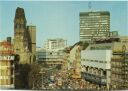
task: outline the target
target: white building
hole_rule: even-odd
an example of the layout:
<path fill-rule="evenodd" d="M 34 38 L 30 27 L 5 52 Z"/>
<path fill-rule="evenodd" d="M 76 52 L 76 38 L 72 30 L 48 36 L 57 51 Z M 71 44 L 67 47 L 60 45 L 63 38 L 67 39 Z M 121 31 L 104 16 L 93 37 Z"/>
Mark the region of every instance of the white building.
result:
<path fill-rule="evenodd" d="M 88 81 L 96 84 L 99 86 L 107 86 L 107 88 L 109 88 L 110 80 L 110 73 L 111 65 L 110 65 L 112 54 L 111 46 L 112 44 L 110 43 L 106 43 L 108 44 L 93 44 L 89 46 L 88 47 L 87 49 L 82 51 L 81 53 L 81 57 L 82 73 L 83 77 Z"/>
<path fill-rule="evenodd" d="M 110 65 L 111 57 L 112 56 L 111 53 L 113 51 L 109 50 L 84 50 L 86 51 L 82 51 L 82 59 L 85 59 L 80 63 L 87 65 L 88 66 L 95 67 L 101 69 L 99 68 L 104 69 L 110 69 Z"/>
<path fill-rule="evenodd" d="M 61 39 L 62 38 L 57 38 L 55 39 L 49 39 L 45 42 L 44 49 L 49 50 L 59 50 L 65 48 L 67 45 L 67 40 Z"/>
<path fill-rule="evenodd" d="M 63 58 L 64 52 L 62 50 L 52 51 L 48 50 L 41 48 L 43 49 L 38 50 L 36 53 L 36 57 L 38 62 L 41 63 L 48 63 L 46 64 L 53 66 L 51 65 L 56 65 L 64 63 L 63 62 Z"/>
<path fill-rule="evenodd" d="M 81 53 L 81 57 L 82 73 L 82 78 L 83 76 L 86 80 L 99 86 L 106 87 L 104 88 L 110 89 L 108 88 L 115 89 L 120 88 L 125 86 L 126 87 L 127 87 L 128 81 L 127 82 L 128 75 L 127 66 L 128 68 L 128 63 L 127 58 L 128 60 L 127 49 L 127 42 L 123 43 L 122 41 L 120 42 L 105 43 L 95 44 L 91 44 L 87 49 L 82 51 Z"/>

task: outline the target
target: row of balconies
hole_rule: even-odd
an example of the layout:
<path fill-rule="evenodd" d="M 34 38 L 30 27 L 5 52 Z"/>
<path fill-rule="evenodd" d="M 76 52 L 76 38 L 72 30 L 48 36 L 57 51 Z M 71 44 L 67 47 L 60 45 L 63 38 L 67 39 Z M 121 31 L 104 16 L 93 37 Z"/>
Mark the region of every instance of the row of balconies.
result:
<path fill-rule="evenodd" d="M 127 81 L 128 77 L 126 70 L 127 71 L 125 68 L 127 68 L 126 57 L 126 55 L 125 50 L 124 52 L 121 48 L 117 48 L 113 50 L 113 56 L 111 62 L 111 69 L 112 67 L 111 74 L 111 83 L 113 87 L 115 83 L 116 88 L 120 88 L 124 86 L 126 84 L 123 84 Z"/>
<path fill-rule="evenodd" d="M 122 69 L 118 68 L 113 68 L 112 66 L 111 71 L 112 72 L 120 72 L 118 73 L 122 72 Z"/>
<path fill-rule="evenodd" d="M 111 73 L 114 74 L 119 75 L 123 75 L 126 74 L 122 71 L 113 71 L 112 69 Z"/>
<path fill-rule="evenodd" d="M 123 83 L 123 81 L 121 80 L 115 79 L 111 79 L 111 85 L 114 86 L 114 85 L 119 86 L 120 84 L 120 87 Z"/>
<path fill-rule="evenodd" d="M 120 65 L 116 65 L 112 64 L 111 67 L 114 68 L 120 69 L 124 66 Z"/>
<path fill-rule="evenodd" d="M 118 55 L 113 55 L 112 60 L 123 60 L 124 58 L 124 56 Z"/>
<path fill-rule="evenodd" d="M 112 68 L 122 69 L 126 68 L 127 70 L 128 64 L 128 63 L 123 63 L 125 62 L 120 63 L 122 62 L 119 62 L 115 63 L 117 62 L 112 62 L 111 65 Z"/>
<path fill-rule="evenodd" d="M 114 51 L 113 54 L 114 55 L 124 55 L 125 53 L 121 50 L 116 50 L 118 51 Z"/>

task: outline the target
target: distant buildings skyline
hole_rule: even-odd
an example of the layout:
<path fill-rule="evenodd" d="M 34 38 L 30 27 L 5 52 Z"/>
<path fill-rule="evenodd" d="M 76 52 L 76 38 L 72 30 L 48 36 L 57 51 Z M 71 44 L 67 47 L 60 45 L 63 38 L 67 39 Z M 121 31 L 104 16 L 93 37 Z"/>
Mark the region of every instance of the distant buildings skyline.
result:
<path fill-rule="evenodd" d="M 32 2 L 22 1 L 18 2 L 0 1 L 1 14 L 0 17 L 1 22 L 0 25 L 0 40 L 6 39 L 6 37 L 11 36 L 12 38 L 13 34 L 13 24 L 14 18 L 13 18 L 15 14 L 15 10 L 17 7 L 21 7 L 25 9 L 26 14 L 26 18 L 29 22 L 26 23 L 28 24 L 32 23 L 36 25 L 37 27 L 37 46 L 43 47 L 44 41 L 48 39 L 49 38 L 62 38 L 67 40 L 69 46 L 79 41 L 79 17 L 79 13 L 82 12 L 87 12 L 89 11 L 88 4 L 90 2 L 86 1 L 82 1 L 74 2 L 75 1 L 67 2 Z M 118 31 L 119 33 L 119 35 L 123 35 L 127 36 L 128 34 L 127 29 L 128 31 L 127 22 L 127 2 L 123 1 L 111 1 L 107 2 L 105 1 L 101 2 L 97 1 L 93 1 L 92 4 L 92 10 L 95 11 L 109 11 L 111 15 L 110 16 L 110 31 Z"/>

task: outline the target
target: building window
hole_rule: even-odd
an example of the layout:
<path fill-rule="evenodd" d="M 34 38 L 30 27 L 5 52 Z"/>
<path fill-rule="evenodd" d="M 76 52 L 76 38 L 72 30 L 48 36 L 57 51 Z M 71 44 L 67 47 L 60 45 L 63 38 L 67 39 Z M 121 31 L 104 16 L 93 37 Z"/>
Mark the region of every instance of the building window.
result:
<path fill-rule="evenodd" d="M 13 82 L 13 78 L 10 79 L 10 84 L 11 84 L 15 83 Z"/>
<path fill-rule="evenodd" d="M 103 71 L 103 75 L 106 76 L 106 71 Z"/>

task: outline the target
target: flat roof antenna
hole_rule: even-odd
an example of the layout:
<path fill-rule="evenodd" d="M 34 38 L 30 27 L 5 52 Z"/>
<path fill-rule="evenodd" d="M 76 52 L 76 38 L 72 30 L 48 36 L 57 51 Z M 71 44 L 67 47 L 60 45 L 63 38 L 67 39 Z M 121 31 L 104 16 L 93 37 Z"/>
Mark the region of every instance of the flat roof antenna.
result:
<path fill-rule="evenodd" d="M 90 1 L 88 4 L 89 11 L 92 11 L 92 3 Z"/>

